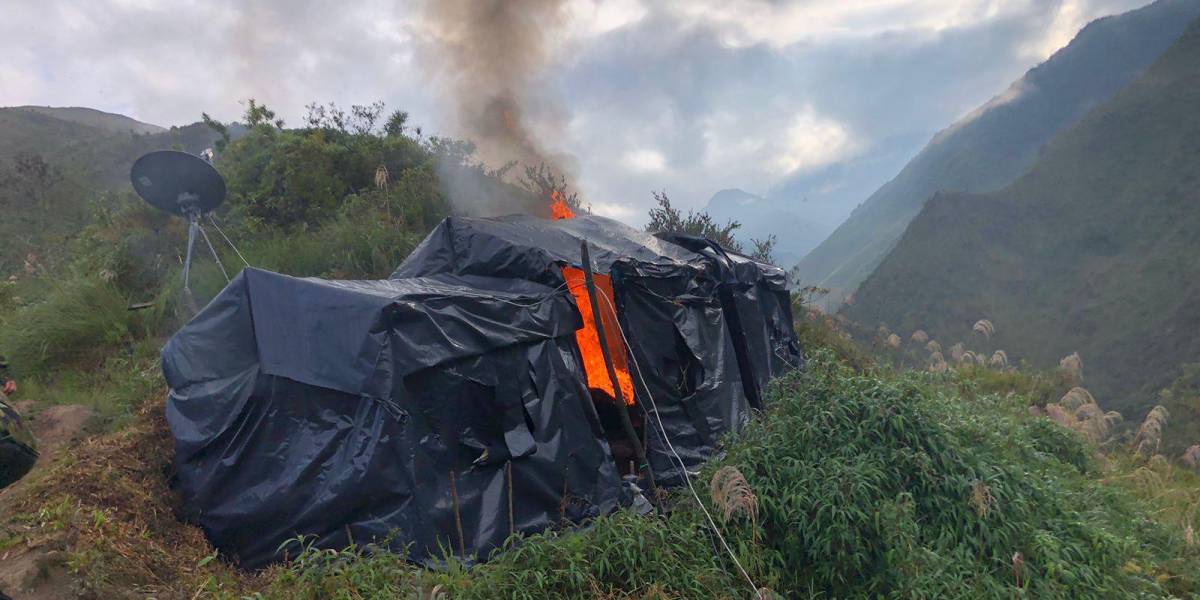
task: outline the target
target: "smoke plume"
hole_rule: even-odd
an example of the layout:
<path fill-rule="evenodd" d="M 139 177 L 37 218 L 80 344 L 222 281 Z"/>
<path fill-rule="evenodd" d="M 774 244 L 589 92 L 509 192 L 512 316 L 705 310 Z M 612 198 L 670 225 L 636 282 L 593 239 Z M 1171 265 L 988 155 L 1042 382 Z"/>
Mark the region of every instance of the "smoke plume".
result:
<path fill-rule="evenodd" d="M 553 51 L 568 20 L 564 0 L 430 0 L 425 11 L 435 37 L 431 46 L 438 81 L 444 88 L 443 101 L 452 106 L 460 136 L 476 143 L 477 157 L 493 168 L 514 160 L 519 163 L 514 173 L 519 175 L 528 166 L 545 165 L 556 174 L 572 181 L 576 168 L 572 157 L 552 150 L 546 145 L 560 134 L 565 119 L 554 98 L 539 84 L 554 61 Z"/>

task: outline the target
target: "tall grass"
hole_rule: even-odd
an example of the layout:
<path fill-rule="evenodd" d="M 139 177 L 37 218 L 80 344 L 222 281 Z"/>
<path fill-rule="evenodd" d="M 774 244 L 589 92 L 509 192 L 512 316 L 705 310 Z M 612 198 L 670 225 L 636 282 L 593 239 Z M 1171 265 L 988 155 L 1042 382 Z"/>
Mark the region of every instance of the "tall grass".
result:
<path fill-rule="evenodd" d="M 333 279 L 378 279 L 387 277 L 423 238 L 413 230 L 398 226 L 381 215 L 376 208 L 358 200 L 352 202 L 334 219 L 313 230 L 299 233 L 286 233 L 270 230 L 247 230 L 239 232 L 235 242 L 251 266 L 303 277 L 311 276 Z M 206 256 L 202 256 L 193 267 L 193 288 L 201 301 L 206 301 L 216 295 L 226 283 L 220 271 Z M 219 252 L 231 278 L 244 267 L 239 257 L 229 248 L 223 246 Z"/>
<path fill-rule="evenodd" d="M 730 451 L 728 461 L 738 465 L 759 497 L 764 577 L 774 589 L 796 593 L 811 589 L 832 595 L 998 597 L 1016 594 L 1011 560 L 1015 552 L 1023 556 L 1022 592 L 1036 597 L 1163 590 L 1155 580 L 1131 576 L 1121 570 L 1129 560 L 1143 560 L 1143 547 L 1175 552 L 1166 536 L 1130 503 L 1088 482 L 1078 470 L 1087 463 L 1081 440 L 1047 421 L 1028 419 L 1021 403 L 989 395 L 966 404 L 913 373 L 892 379 L 835 368 L 819 359 L 809 374 L 784 381 L 771 398 L 776 409 L 745 432 L 745 441 Z M 987 511 L 979 510 L 980 482 L 986 487 Z"/>
<path fill-rule="evenodd" d="M 137 316 L 127 309 L 127 300 L 113 284 L 94 275 L 70 277 L 62 281 L 42 280 L 38 286 L 27 286 L 23 305 L 17 306 L 5 321 L 5 335 L 0 337 L 0 347 L 12 363 L 14 370 L 25 375 L 47 374 L 51 369 L 99 365 L 114 352 L 114 348 L 129 342 L 137 324 Z"/>
<path fill-rule="evenodd" d="M 1160 523 L 1144 500 L 1096 480 L 1090 450 L 1082 437 L 1047 420 L 1027 415 L 1028 399 L 983 393 L 964 399 L 948 375 L 855 371 L 827 349 L 812 354 L 807 372 L 776 381 L 768 399 L 771 410 L 731 441 L 725 458 L 707 466 L 700 478 L 713 483 L 701 499 L 711 505 L 730 544 L 757 583 L 784 597 L 1107 597 L 1196 593 L 1199 562 L 1177 522 Z M 401 559 L 389 554 L 313 552 L 278 574 L 264 596 L 278 598 L 430 597 L 435 591 L 449 598 L 737 598 L 753 594 L 711 537 L 689 496 L 672 496 L 669 517 L 643 517 L 624 512 L 598 519 L 581 532 L 552 532 L 523 539 L 490 562 L 466 572 L 454 564 L 447 571 L 429 572 L 404 565 Z"/>
<path fill-rule="evenodd" d="M 74 263 L 55 272 L 38 272 L 17 281 L 0 284 L 0 354 L 7 356 L 20 383 L 21 397 L 39 404 L 82 404 L 93 408 L 102 423 L 111 428 L 124 424 L 133 413 L 135 400 L 146 396 L 146 389 L 163 386 L 157 367 L 157 353 L 165 339 L 226 285 L 226 280 L 201 243 L 193 260 L 191 286 L 195 307 L 183 299 L 181 270 L 183 230 L 164 223 L 157 231 L 142 207 L 134 206 L 87 230 L 79 239 Z M 332 220 L 303 233 L 285 233 L 272 229 L 235 228 L 231 231 L 250 264 L 288 274 L 337 278 L 382 278 L 388 276 L 420 239 L 414 232 L 387 220 L 379 208 L 364 200 L 350 199 Z M 243 266 L 238 256 L 210 227 L 210 234 L 231 277 Z M 134 301 L 151 305 L 139 310 L 129 310 Z"/>

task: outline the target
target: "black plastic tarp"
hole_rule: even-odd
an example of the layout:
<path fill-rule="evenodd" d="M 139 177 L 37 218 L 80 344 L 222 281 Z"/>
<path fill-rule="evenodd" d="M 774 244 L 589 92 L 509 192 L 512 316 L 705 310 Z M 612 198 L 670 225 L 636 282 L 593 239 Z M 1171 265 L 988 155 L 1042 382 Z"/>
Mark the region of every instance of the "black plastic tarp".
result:
<path fill-rule="evenodd" d="M 790 371 L 802 368 L 804 364 L 802 349 L 796 334 L 790 291 L 788 290 L 786 272 L 777 266 L 760 262 L 734 252 L 726 252 L 737 271 L 739 284 L 745 288 L 745 292 L 739 295 L 739 301 L 757 304 L 761 319 L 759 323 L 763 331 L 762 336 L 752 331 L 755 327 L 747 326 L 751 342 L 752 351 L 756 352 L 765 346 L 767 373 L 759 376 L 760 387 L 765 388 L 766 382 Z M 747 308 L 746 313 L 751 313 L 753 309 Z"/>
<path fill-rule="evenodd" d="M 803 358 L 795 332 L 785 271 L 780 268 L 725 249 L 714 241 L 702 237 L 676 233 L 663 233 L 657 237 L 698 253 L 707 259 L 720 282 L 719 295 L 732 338 L 748 400 L 755 408 L 762 408 L 763 397 L 770 380 L 803 366 Z"/>
<path fill-rule="evenodd" d="M 496 218 L 447 217 L 391 275 L 395 279 L 441 274 L 502 276 L 525 279 L 558 288 L 566 283 L 561 268 L 580 265 L 580 241 L 588 241 L 595 271 L 612 277 L 616 313 L 631 350 L 635 396 L 648 421 L 647 445 L 648 459 L 659 483 L 670 485 L 683 483 L 676 452 L 687 469 L 694 469 L 715 453 L 721 436 L 740 427 L 748 417 L 749 410 L 733 345 L 718 294 L 719 279 L 707 257 L 609 219 L 590 215 L 556 221 L 519 215 Z M 660 420 L 670 445 L 657 426 Z"/>
<path fill-rule="evenodd" d="M 622 486 L 583 379 L 573 335 L 581 320 L 568 292 L 531 282 L 466 275 L 383 281 L 331 281 L 295 278 L 248 268 L 164 346 L 163 369 L 171 389 L 166 415 L 176 440 L 177 481 L 186 517 L 200 525 L 216 547 L 250 568 L 278 559 L 280 545 L 303 534 L 321 548 L 385 542 L 419 562 L 436 562 L 444 550 L 485 559 L 512 531 L 537 532 L 562 520 L 575 522 L 616 508 Z"/>

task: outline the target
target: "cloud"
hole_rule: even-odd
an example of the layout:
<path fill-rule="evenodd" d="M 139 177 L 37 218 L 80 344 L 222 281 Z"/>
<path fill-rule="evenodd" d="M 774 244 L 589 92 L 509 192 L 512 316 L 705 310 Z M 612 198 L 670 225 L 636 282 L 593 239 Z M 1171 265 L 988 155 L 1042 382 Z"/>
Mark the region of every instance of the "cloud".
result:
<path fill-rule="evenodd" d="M 825 43 L 849 40 L 869 40 L 881 35 L 920 35 L 933 36 L 948 30 L 979 27 L 988 23 L 1043 14 L 1055 4 L 1078 5 L 1067 10 L 1082 9 L 1096 3 L 1085 0 L 872 0 L 814 0 L 791 2 L 768 0 L 745 0 L 738 2 L 723 0 L 671 0 L 663 4 L 664 10 L 685 23 L 712 27 L 724 43 L 731 46 L 767 45 L 782 48 L 799 43 Z"/>
<path fill-rule="evenodd" d="M 1055 11 L 1042 35 L 1034 38 L 1020 48 L 1020 57 L 1036 60 L 1044 60 L 1068 43 L 1083 26 L 1092 21 L 1103 16 L 1124 11 L 1134 7 L 1137 3 L 1120 0 L 1059 0 Z"/>
<path fill-rule="evenodd" d="M 660 152 L 650 149 L 639 149 L 626 152 L 622 159 L 622 164 L 631 171 L 640 172 L 658 172 L 666 170 L 666 159 Z"/>
<path fill-rule="evenodd" d="M 820 116 L 809 106 L 805 106 L 791 121 L 786 130 L 783 145 L 774 160 L 779 169 L 780 174 L 787 174 L 799 171 L 809 171 L 840 161 L 853 155 L 858 148 L 859 144 L 845 125 L 837 121 Z"/>
<path fill-rule="evenodd" d="M 633 24 L 645 17 L 649 11 L 643 3 L 637 0 L 569 0 L 567 10 L 570 15 L 569 38 L 591 38 Z"/>
<path fill-rule="evenodd" d="M 601 202 L 597 203 L 591 203 L 588 207 L 594 214 L 624 221 L 629 221 L 634 219 L 640 213 L 644 212 L 629 204 L 614 203 L 606 202 Z"/>
<path fill-rule="evenodd" d="M 652 203 L 649 190 L 667 189 L 680 208 L 700 208 L 717 189 L 736 187 L 797 202 L 811 196 L 804 209 L 830 222 L 843 217 L 939 130 L 992 98 L 1066 41 L 1089 19 L 1146 4 L 1146 0 L 673 0 L 566 0 L 566 22 L 550 34 L 550 64 L 532 85 L 561 111 L 560 130 L 531 121 L 530 129 L 548 149 L 577 157 L 579 186 L 596 209 L 639 225 Z M 407 111 L 427 132 L 453 134 L 456 118 L 435 80 L 446 67 L 431 59 L 423 3 L 376 0 L 335 5 L 315 0 L 91 0 L 6 0 L 0 31 L 0 104 L 85 105 L 166 126 L 196 121 L 203 110 L 223 120 L 237 119 L 250 96 L 267 103 L 290 123 L 299 123 L 309 102 L 367 103 L 379 99 Z"/>
<path fill-rule="evenodd" d="M 8 0 L 0 23 L 0 52 L 9 68 L 34 75 L 14 81 L 6 77 L 0 87 L 0 105 L 28 104 L 81 105 L 119 112 L 153 123 L 168 125 L 194 122 L 204 110 L 225 121 L 239 117 L 243 107 L 238 103 L 252 96 L 267 103 L 292 123 L 298 123 L 310 101 L 335 101 L 346 104 L 384 99 L 411 111 L 420 123 L 433 120 L 433 99 L 420 92 L 423 83 L 412 64 L 416 24 L 409 8 L 378 0 L 337 7 L 311 0 L 244 3 L 228 0 L 201 2 L 169 2 L 146 0 L 101 0 L 77 3 L 70 0 Z"/>

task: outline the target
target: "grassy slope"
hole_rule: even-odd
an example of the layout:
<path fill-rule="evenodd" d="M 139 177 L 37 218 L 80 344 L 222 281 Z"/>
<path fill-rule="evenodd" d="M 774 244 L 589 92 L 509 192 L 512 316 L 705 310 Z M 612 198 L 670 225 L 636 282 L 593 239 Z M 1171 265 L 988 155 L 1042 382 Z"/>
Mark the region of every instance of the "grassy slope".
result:
<path fill-rule="evenodd" d="M 1023 173 L 1036 160 L 1039 148 L 1057 132 L 1076 121 L 1087 110 L 1111 97 L 1146 67 L 1181 33 L 1188 21 L 1200 14 L 1200 2 L 1193 0 L 1166 0 L 1126 14 L 1099 20 L 1085 27 L 1072 43 L 1019 80 L 1011 90 L 939 134 L 891 181 L 866 200 L 835 232 L 801 261 L 798 267 L 802 283 L 830 288 L 835 302 L 853 293 L 902 237 L 906 227 L 931 195 L 940 190 L 983 192 L 999 189 Z"/>
<path fill-rule="evenodd" d="M 755 513 L 734 507 L 721 528 L 756 583 L 784 597 L 1110 597 L 1135 594 L 1186 596 L 1200 592 L 1200 548 L 1186 536 L 1200 524 L 1200 479 L 1160 461 L 1138 462 L 1121 451 L 1100 459 L 1077 434 L 1029 414 L 1021 374 L 998 378 L 973 370 L 938 375 L 871 367 L 856 349 L 818 320 L 802 320 L 806 342 L 835 344 L 812 349 L 809 372 L 779 380 L 772 390 L 770 411 L 730 443 L 728 455 L 699 476 L 699 497 L 719 516 L 727 505 L 713 500 L 706 484 L 719 466 L 739 469 L 755 496 Z M 412 567 L 399 556 L 371 553 L 369 548 L 304 552 L 292 563 L 254 574 L 239 572 L 215 555 L 198 530 L 172 519 L 174 498 L 168 488 L 170 440 L 163 421 L 161 396 L 150 388 L 139 394 L 133 421 L 121 431 L 89 440 L 15 493 L 0 498 L 0 552 L 20 553 L 29 548 L 53 549 L 44 568 L 64 574 L 84 597 L 235 598 L 247 596 L 288 599 L 434 597 L 435 591 L 452 598 L 746 598 L 749 587 L 710 535 L 691 496 L 677 493 L 670 516 L 639 516 L 623 511 L 598 520 L 582 532 L 552 532 L 526 539 L 482 567 L 431 572 Z"/>
<path fill-rule="evenodd" d="M 159 133 L 133 133 L 127 130 L 121 131 L 23 108 L 0 108 L 0 139 L 5 142 L 0 148 L 0 159 L 8 159 L 19 153 L 40 155 L 53 165 L 78 172 L 86 178 L 86 182 L 97 186 L 127 183 L 129 165 L 142 153 L 157 149 L 166 149 L 177 143 L 186 151 L 197 153 L 213 144 L 216 138 L 213 132 L 201 124 L 175 128 Z"/>
<path fill-rule="evenodd" d="M 772 410 L 730 445 L 728 455 L 701 475 L 697 491 L 712 505 L 707 483 L 718 466 L 739 468 L 757 498 L 754 516 L 734 509 L 722 528 L 755 581 L 785 597 L 866 595 L 987 597 L 1195 593 L 1199 558 L 1184 529 L 1196 526 L 1196 480 L 1168 465 L 1090 460 L 1091 450 L 1074 434 L 1028 415 L 1021 386 L 974 379 L 972 372 L 945 375 L 879 370 L 823 319 L 802 319 L 800 330 L 813 356 L 809 372 L 779 382 L 771 397 Z M 704 526 L 691 497 L 677 494 L 669 517 L 640 517 L 624 511 L 598 520 L 587 531 L 534 536 L 482 567 L 431 572 L 412 568 L 401 557 L 355 549 L 340 553 L 307 551 L 291 564 L 248 575 L 221 561 L 197 529 L 174 520 L 175 499 L 169 488 L 171 441 L 163 420 L 162 382 L 152 358 L 160 334 L 171 326 L 177 266 L 162 257 L 178 247 L 181 233 L 136 207 L 106 215 L 77 240 L 68 272 L 0 288 L 26 300 L 0 299 L 17 307 L 5 329 L 23 333 L 12 357 L 20 369 L 48 374 L 43 390 L 25 381 L 22 398 L 51 393 L 67 402 L 103 400 L 113 415 L 111 431 L 80 444 L 0 498 L 0 555 L 20 559 L 32 553 L 82 597 L 364 598 L 431 597 L 435 589 L 454 598 L 547 597 L 742 598 L 750 592 Z M 408 184 L 391 198 L 411 221 L 392 223 L 369 184 L 360 183 L 318 220 L 287 230 L 233 218 L 255 202 L 260 175 L 232 176 L 235 213 L 228 224 L 252 263 L 296 274 L 362 277 L 385 275 L 435 219 L 440 191 L 414 184 L 431 175 L 427 150 L 388 166 Z M 383 142 L 363 139 L 323 146 L 319 135 L 268 130 L 254 133 L 228 152 L 229 169 L 287 156 L 298 145 L 335 158 Z M 199 296 L 211 295 L 223 281 L 211 266 L 201 266 L 192 280 Z M 160 301 L 151 311 L 120 311 L 135 294 L 149 294 Z M 62 329 L 87 337 L 86 344 L 37 344 Z M 292 196 L 267 195 L 257 205 L 270 208 Z M 409 152 L 409 143 L 395 139 L 384 146 Z"/>
<path fill-rule="evenodd" d="M 20 106 L 12 108 L 41 114 L 98 128 L 116 132 L 155 133 L 166 133 L 167 128 L 139 121 L 123 115 L 105 112 L 85 107 Z"/>
<path fill-rule="evenodd" d="M 196 154 L 214 143 L 214 134 L 204 125 L 193 125 L 153 134 L 142 134 L 99 127 L 37 111 L 15 108 L 0 108 L 0 215 L 0 277 L 5 277 L 25 267 L 25 259 L 31 252 L 42 262 L 55 263 L 73 237 L 96 217 L 96 212 L 110 208 L 132 193 L 128 180 L 128 168 L 137 157 L 148 151 L 178 147 Z M 32 158 L 47 166 L 43 176 L 21 171 L 18 161 Z"/>
<path fill-rule="evenodd" d="M 1046 366 L 1077 350 L 1085 363 L 1085 380 L 1104 406 L 1124 411 L 1147 408 L 1156 391 L 1171 382 L 1178 365 L 1200 354 L 1200 262 L 1200 210 L 1200 79 L 1200 21 L 1195 24 L 1142 78 L 1050 143 L 1029 173 L 1004 191 L 984 196 L 941 194 L 932 200 L 896 248 L 862 287 L 847 316 L 865 323 L 883 322 L 905 334 L 921 327 L 945 344 L 967 337 L 976 318 L 989 317 L 998 328 L 994 342 L 1013 357 Z"/>

